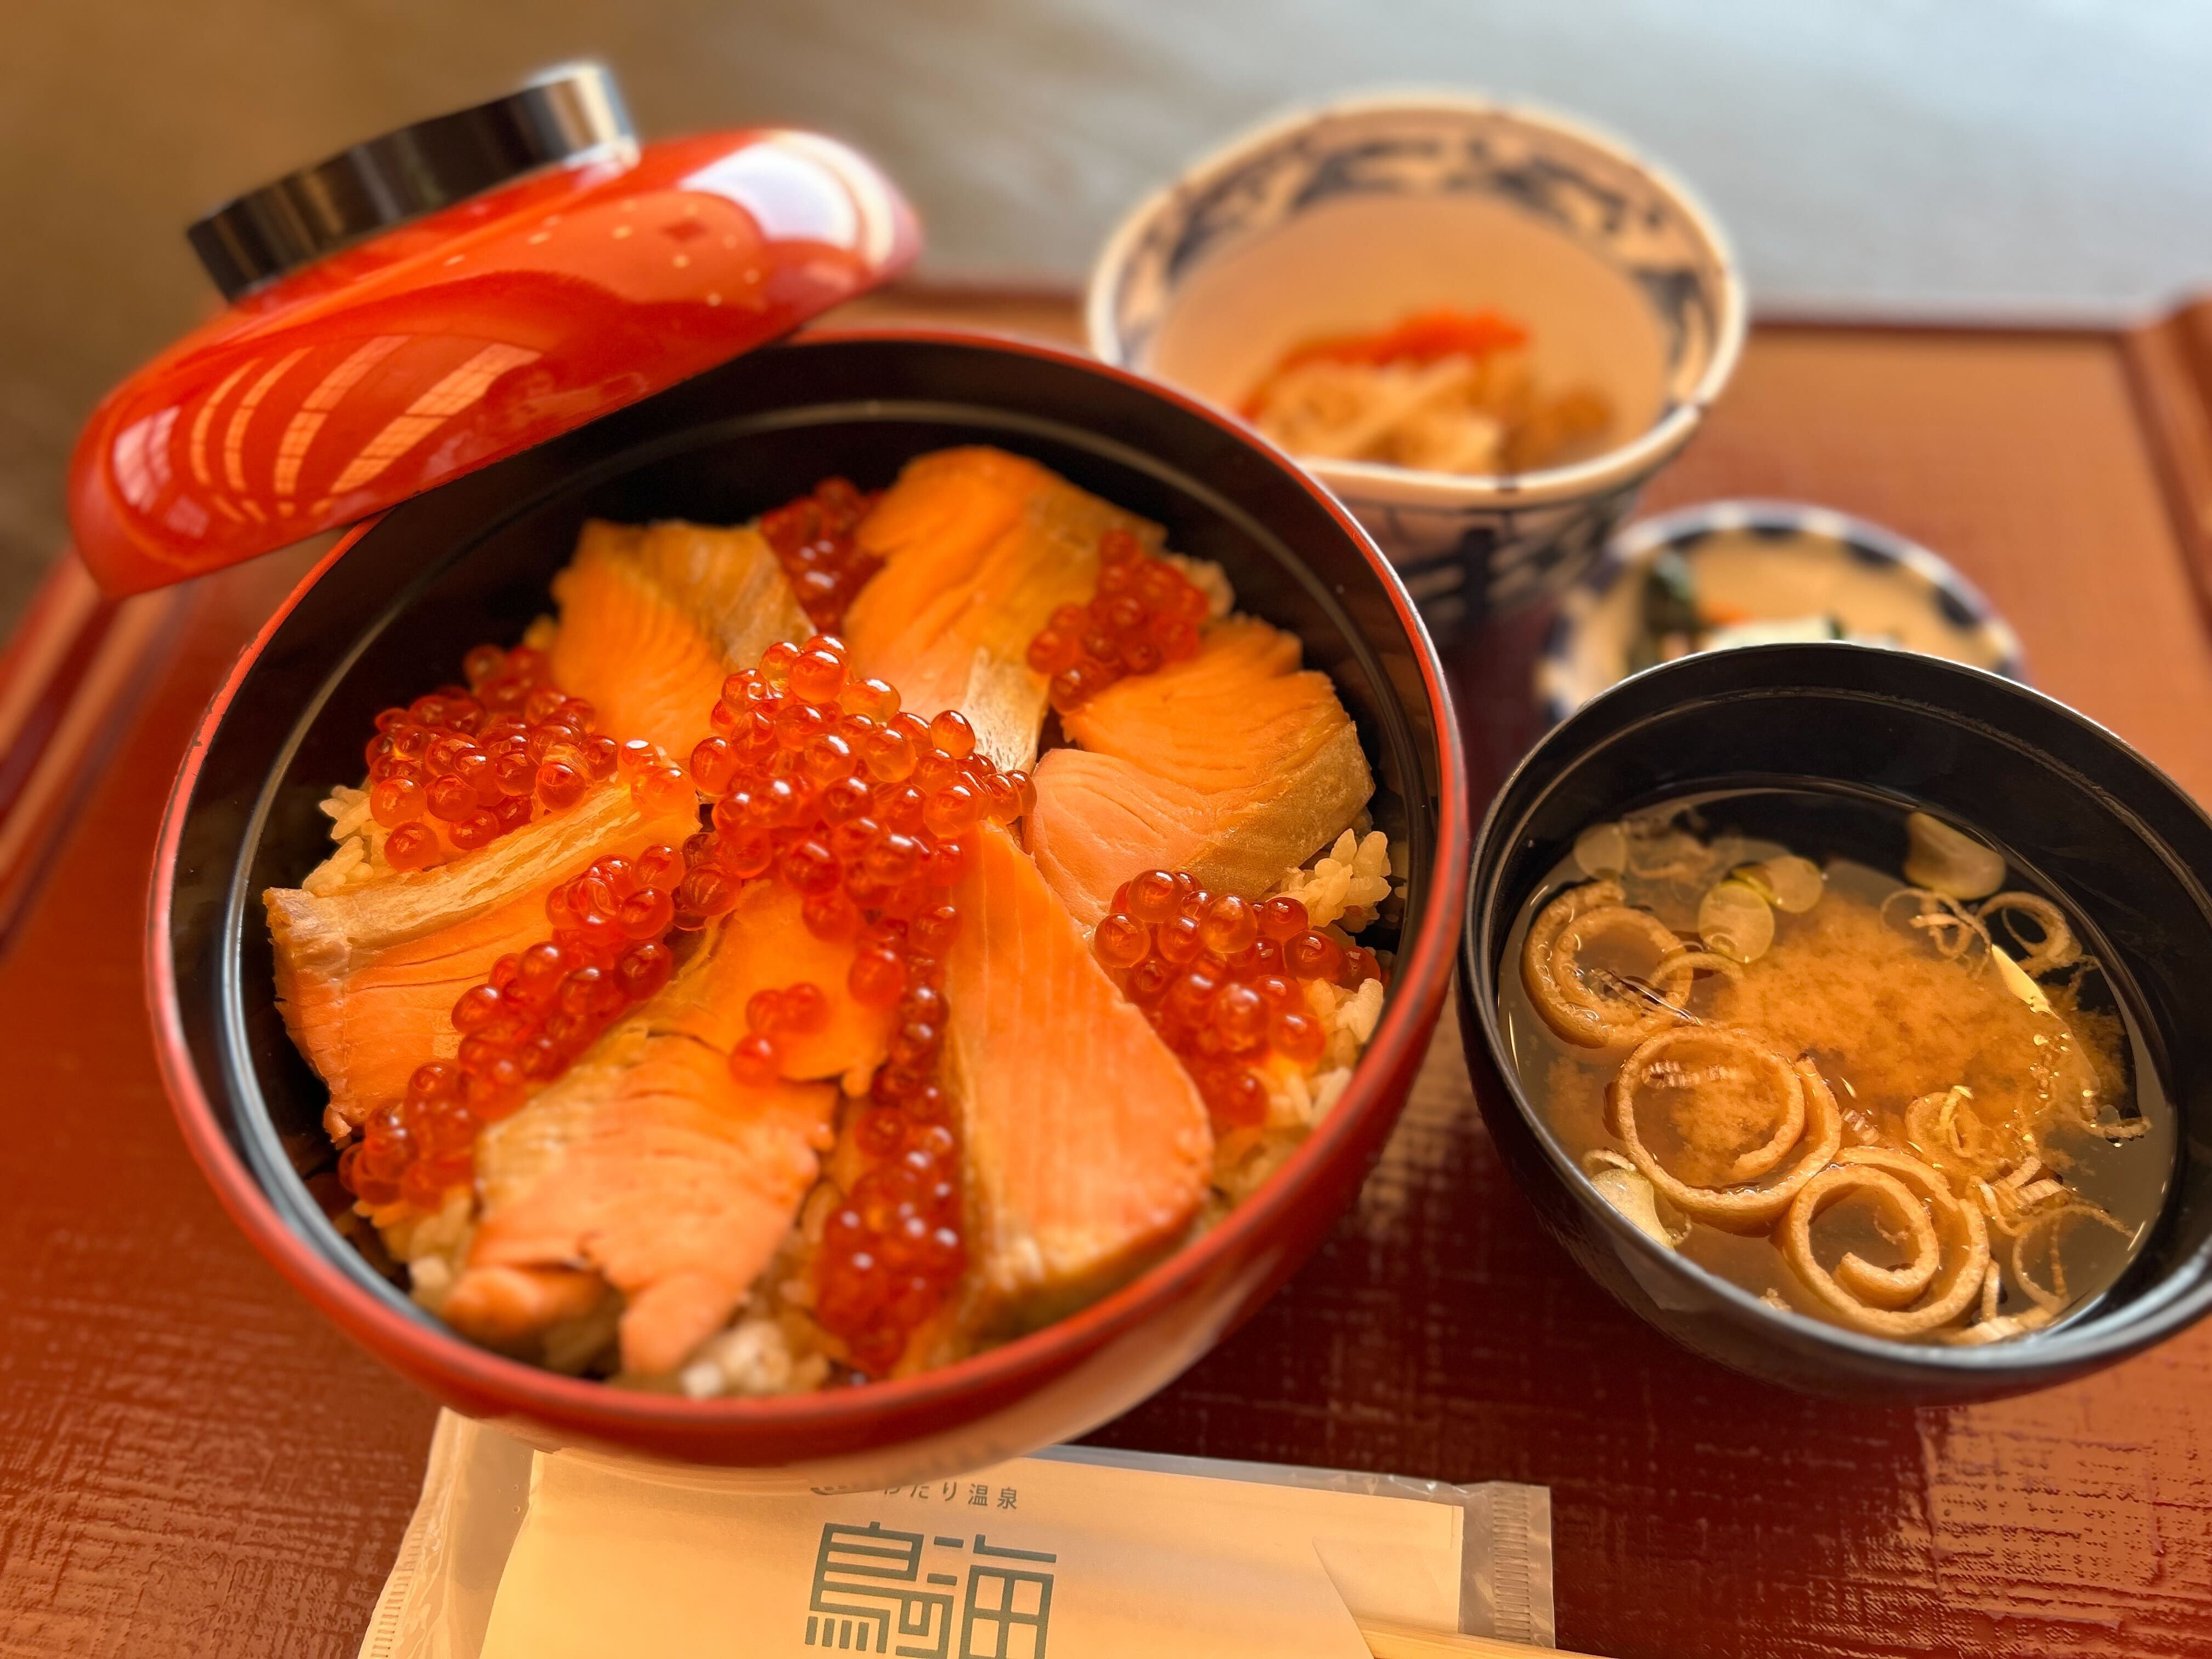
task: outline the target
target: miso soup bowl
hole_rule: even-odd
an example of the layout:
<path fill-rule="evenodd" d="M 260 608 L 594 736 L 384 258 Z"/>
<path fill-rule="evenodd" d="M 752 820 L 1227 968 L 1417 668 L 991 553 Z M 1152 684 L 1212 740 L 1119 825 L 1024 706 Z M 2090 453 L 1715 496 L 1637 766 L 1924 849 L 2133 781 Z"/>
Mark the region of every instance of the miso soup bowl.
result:
<path fill-rule="evenodd" d="M 167 1078 L 187 1142 L 235 1221 L 297 1289 L 355 1340 L 442 1401 L 545 1447 L 592 1447 L 726 1468 L 732 1483 L 766 1490 L 888 1486 L 981 1466 L 1080 1434 L 1163 1387 L 1281 1285 L 1348 1203 L 1402 1106 L 1451 975 L 1469 842 L 1467 781 L 1438 664 L 1406 593 L 1353 520 L 1288 459 L 1206 407 L 1068 352 L 980 337 L 905 332 L 819 338 L 755 352 L 562 438 L 409 501 L 355 532 L 308 576 L 246 651 L 205 716 L 179 778 L 158 851 L 150 906 L 149 994 Z M 333 782 L 354 780 L 375 710 L 440 683 L 473 642 L 513 639 L 539 611 L 586 516 L 739 522 L 836 473 L 879 487 L 918 453 L 977 441 L 1018 451 L 1164 526 L 1176 548 L 1224 563 L 1246 608 L 1299 634 L 1310 664 L 1331 672 L 1376 763 L 1377 823 L 1410 842 L 1412 872 L 1391 1000 L 1345 1099 L 1268 1183 L 1206 1235 L 1073 1316 L 950 1367 L 907 1379 L 778 1399 L 699 1401 L 572 1380 L 465 1342 L 380 1276 L 330 1222 L 331 1152 L 318 1126 L 325 1091 L 287 1039 L 276 1005 L 261 890 L 297 882 L 328 846 L 317 803 Z"/>
<path fill-rule="evenodd" d="M 1504 785 L 1478 836 L 1459 980 L 1462 1029 L 1480 1109 L 1513 1178 L 1542 1222 L 1580 1265 L 1632 1310 L 1687 1347 L 1742 1372 L 1803 1391 L 1872 1404 L 1929 1404 L 1992 1397 L 2045 1386 L 2111 1364 L 2179 1331 L 2212 1308 L 2212 1031 L 2202 1011 L 2212 973 L 2212 821 L 2172 781 L 2115 736 L 2057 702 L 1993 672 L 1896 649 L 1838 642 L 1749 647 L 1694 656 L 1638 674 L 1598 696 L 1546 736 Z M 2087 942 L 2138 1018 L 2148 1050 L 2179 1121 L 2178 1160 L 2163 1211 L 2131 1265 L 2111 1289 L 2052 1330 L 1978 1348 L 1882 1341 L 1773 1307 L 1653 1242 L 1592 1188 L 1512 1067 L 1497 1005 L 1514 919 L 1583 826 L 1692 791 L 1777 786 L 1841 789 L 1976 827 L 2039 884 L 2066 896 L 2087 924 Z"/>

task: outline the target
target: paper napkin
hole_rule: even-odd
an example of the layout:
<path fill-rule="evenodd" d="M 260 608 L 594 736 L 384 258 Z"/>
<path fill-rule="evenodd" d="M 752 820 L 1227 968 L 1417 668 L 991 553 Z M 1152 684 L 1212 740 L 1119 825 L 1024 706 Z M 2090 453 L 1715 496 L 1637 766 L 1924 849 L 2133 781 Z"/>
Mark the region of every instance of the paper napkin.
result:
<path fill-rule="evenodd" d="M 551 1659 L 634 1652 L 683 1659 L 764 1654 L 887 1653 L 909 1659 L 1114 1659 L 1176 1652 L 1282 1659 L 1366 1659 L 1356 1619 L 1550 1643 L 1548 1504 L 1540 1488 L 1454 1487 L 1364 1475 L 1066 1448 L 944 1480 L 878 1492 L 793 1497 L 743 1494 L 705 1472 L 583 1453 L 533 1454 L 479 1425 L 441 1419 L 422 1501 L 362 1650 L 363 1659 Z"/>

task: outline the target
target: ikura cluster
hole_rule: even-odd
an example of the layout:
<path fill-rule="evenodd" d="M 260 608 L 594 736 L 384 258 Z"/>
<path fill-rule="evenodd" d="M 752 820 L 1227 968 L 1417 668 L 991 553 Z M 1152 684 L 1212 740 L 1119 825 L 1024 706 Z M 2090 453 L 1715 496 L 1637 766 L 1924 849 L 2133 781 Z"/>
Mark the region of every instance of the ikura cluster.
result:
<path fill-rule="evenodd" d="M 890 1049 L 849 1131 L 863 1170 L 827 1221 L 815 1265 L 815 1319 L 843 1340 L 856 1369 L 879 1376 L 894 1367 L 916 1331 L 938 1313 L 965 1268 L 958 1140 L 951 1103 L 939 1074 L 945 1007 L 940 967 L 933 957 L 910 952 L 904 960 L 909 981 L 898 1003 Z"/>
<path fill-rule="evenodd" d="M 900 991 L 886 1059 L 872 1079 L 867 1101 L 850 1125 L 851 1142 L 863 1170 L 828 1219 L 814 1266 L 816 1322 L 843 1340 L 854 1368 L 879 1377 L 895 1366 L 914 1335 L 939 1309 L 965 1269 L 957 1138 L 939 1073 L 945 1010 L 941 962 L 891 921 L 869 922 L 862 935 L 862 960 L 875 952 L 898 963 Z M 817 984 L 801 981 L 757 994 L 747 1003 L 748 1034 L 732 1051 L 732 1073 L 746 1085 L 764 1087 L 778 1075 L 780 1038 L 820 1030 L 831 1017 L 829 996 Z M 865 987 L 846 988 L 856 1000 L 873 1003 L 890 977 L 871 973 Z"/>
<path fill-rule="evenodd" d="M 1024 773 L 1000 771 L 976 747 L 967 720 L 950 710 L 928 721 L 901 710 L 898 692 L 884 682 L 849 676 L 842 642 L 818 635 L 801 647 L 780 642 L 765 652 L 758 666 L 731 676 L 711 719 L 716 731 L 691 756 L 691 778 L 713 803 L 712 828 L 685 845 L 690 871 L 676 892 L 678 927 L 695 927 L 733 907 L 744 882 L 769 874 L 800 895 L 805 926 L 823 940 L 852 940 L 869 929 L 844 988 L 864 1006 L 889 1007 L 906 988 L 908 954 L 935 958 L 951 941 L 958 921 L 947 895 L 969 867 L 968 833 L 984 822 L 1009 824 L 1033 805 L 1036 793 Z"/>
<path fill-rule="evenodd" d="M 664 939 L 676 915 L 672 894 L 685 870 L 679 851 L 655 845 L 632 860 L 614 854 L 599 858 L 580 876 L 555 887 L 545 901 L 550 938 L 497 961 L 486 981 L 465 992 L 453 1006 L 451 1020 L 462 1038 L 455 1060 L 427 1062 L 413 1072 L 403 1102 L 371 1115 L 360 1141 L 341 1154 L 337 1174 L 348 1190 L 373 1206 L 400 1200 L 422 1211 L 436 1210 L 448 1190 L 473 1180 L 473 1148 L 479 1131 L 518 1109 L 531 1094 L 554 1081 L 617 1018 L 662 989 L 673 973 L 674 959 Z"/>
<path fill-rule="evenodd" d="M 812 491 L 763 515 L 757 524 L 810 620 L 820 629 L 839 627 L 852 600 L 883 563 L 882 560 L 859 549 L 856 529 L 878 499 L 881 492 L 863 493 L 844 477 L 825 479 Z"/>
<path fill-rule="evenodd" d="M 1377 958 L 1363 946 L 1346 947 L 1311 927 L 1304 904 L 1286 896 L 1252 902 L 1235 895 L 1210 895 L 1189 872 L 1153 870 L 1122 884 L 1093 934 L 1093 952 L 1190 1071 L 1218 1129 L 1255 1127 L 1265 1121 L 1268 1092 L 1256 1068 L 1273 1054 L 1310 1069 L 1326 1052 L 1328 1036 L 1304 995 L 1302 982 L 1321 979 L 1347 989 L 1382 975 Z"/>
<path fill-rule="evenodd" d="M 1125 531 L 1111 530 L 1099 539 L 1101 567 L 1094 597 L 1086 605 L 1065 605 L 1056 610 L 1027 648 L 1027 661 L 1035 671 L 1051 677 L 1048 696 L 1054 709 L 1065 714 L 1123 678 L 1155 672 L 1164 664 L 1194 658 L 1200 647 L 1200 629 L 1211 611 L 1207 595 L 1172 563 L 1146 553 L 1135 537 Z"/>
<path fill-rule="evenodd" d="M 370 814 L 390 831 L 384 844 L 386 861 L 401 872 L 424 869 L 485 845 L 529 822 L 539 811 L 557 812 L 574 805 L 592 785 L 617 772 L 623 746 L 594 732 L 595 712 L 587 702 L 567 696 L 547 678 L 545 654 L 524 646 L 507 652 L 487 643 L 469 652 L 464 664 L 469 687 L 449 686 L 380 714 L 368 749 Z"/>
<path fill-rule="evenodd" d="M 772 646 L 757 667 L 730 677 L 713 719 L 717 732 L 693 751 L 691 775 L 714 804 L 711 828 L 685 846 L 689 871 L 676 890 L 677 927 L 696 927 L 734 906 L 744 882 L 769 875 L 799 895 L 804 923 L 818 939 L 856 942 L 856 954 L 842 987 L 803 982 L 757 995 L 747 1008 L 749 1033 L 732 1048 L 731 1073 L 744 1085 L 767 1086 L 781 1073 L 787 1039 L 822 1028 L 838 994 L 867 1008 L 896 1010 L 890 1045 L 854 1134 L 867 1168 L 828 1226 L 816 1263 L 817 1322 L 844 1340 L 856 1367 L 876 1375 L 889 1369 L 957 1281 L 963 1265 L 957 1134 L 938 1074 L 944 1036 L 943 958 L 961 922 L 950 895 L 970 864 L 969 836 L 983 823 L 1010 824 L 1034 805 L 1035 792 L 1024 773 L 1000 770 L 975 749 L 975 732 L 957 711 L 927 720 L 902 710 L 895 687 L 851 675 L 841 641 L 819 635 L 801 646 Z"/>

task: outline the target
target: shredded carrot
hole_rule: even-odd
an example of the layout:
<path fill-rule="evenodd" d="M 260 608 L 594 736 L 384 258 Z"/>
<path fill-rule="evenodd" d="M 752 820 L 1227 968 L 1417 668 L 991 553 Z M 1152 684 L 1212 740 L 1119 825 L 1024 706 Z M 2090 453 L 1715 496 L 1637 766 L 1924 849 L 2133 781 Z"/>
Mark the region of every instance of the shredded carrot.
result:
<path fill-rule="evenodd" d="M 1383 366 L 1401 362 L 1426 364 L 1455 355 L 1480 358 L 1498 350 L 1520 347 L 1529 338 L 1525 327 L 1494 311 L 1468 312 L 1444 307 L 1409 315 L 1388 329 L 1374 332 L 1322 337 L 1293 348 L 1277 364 L 1267 381 L 1316 361 Z M 1248 405 L 1248 416 L 1256 410 Z"/>

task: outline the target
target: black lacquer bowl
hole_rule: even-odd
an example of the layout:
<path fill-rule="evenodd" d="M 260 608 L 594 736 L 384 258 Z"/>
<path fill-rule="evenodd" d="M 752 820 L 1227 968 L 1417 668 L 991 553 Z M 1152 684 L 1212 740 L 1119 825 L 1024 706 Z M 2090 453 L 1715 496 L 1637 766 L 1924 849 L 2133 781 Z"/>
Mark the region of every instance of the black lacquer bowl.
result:
<path fill-rule="evenodd" d="M 562 437 L 404 503 L 357 532 L 309 577 L 246 651 L 202 724 L 173 796 L 155 870 L 148 964 L 159 1048 L 185 1138 L 235 1220 L 304 1295 L 387 1363 L 462 1410 L 506 1422 L 540 1443 L 610 1445 L 750 1473 L 765 1485 L 882 1486 L 976 1467 L 1073 1436 L 1128 1407 L 1191 1363 L 1286 1278 L 1347 1204 L 1402 1105 L 1446 994 L 1466 874 L 1469 813 L 1458 738 L 1436 657 L 1403 589 L 1342 507 L 1285 457 L 1218 411 L 1054 347 L 911 331 L 818 338 L 753 353 Z M 586 516 L 741 522 L 835 474 L 879 488 L 918 453 L 969 442 L 1013 450 L 1165 526 L 1174 547 L 1224 564 L 1244 608 L 1299 635 L 1308 664 L 1331 673 L 1374 764 L 1376 823 L 1408 843 L 1411 864 L 1390 1002 L 1344 1100 L 1267 1185 L 1201 1238 L 1067 1319 L 942 1370 L 869 1386 L 771 1399 L 696 1401 L 558 1376 L 473 1346 L 413 1304 L 330 1224 L 315 1190 L 332 1157 L 319 1123 L 326 1093 L 288 1040 L 276 1004 L 262 889 L 295 884 L 329 848 L 319 803 L 333 782 L 357 779 L 374 713 L 447 679 L 473 643 L 514 639 L 538 611 Z"/>
<path fill-rule="evenodd" d="M 2173 782 L 2110 732 L 2050 698 L 1994 674 L 1916 654 L 1845 642 L 1745 647 L 1695 656 L 1634 676 L 1598 696 L 1547 736 L 1505 783 L 1478 836 L 1459 982 L 1462 1031 L 1482 1112 L 1516 1184 L 1574 1259 L 1631 1309 L 1687 1347 L 1753 1376 L 1813 1393 L 1872 1403 L 1919 1404 L 1990 1397 L 2044 1386 L 2105 1366 L 2173 1334 L 2212 1309 L 2212 1023 L 2204 1013 L 2212 977 L 2212 822 Z M 2119 1282 L 2056 1328 L 2003 1344 L 1958 1348 L 1883 1341 L 1775 1309 L 1650 1240 L 1597 1194 L 1528 1097 L 1509 1062 L 1496 1000 L 1507 938 L 1518 911 L 1583 827 L 1684 793 L 1763 787 L 1838 789 L 1927 811 L 1985 833 L 2041 884 L 2068 897 L 2087 924 L 2088 944 L 2139 1020 L 2144 1044 L 2179 1121 L 2177 1169 L 2160 1218 Z"/>

